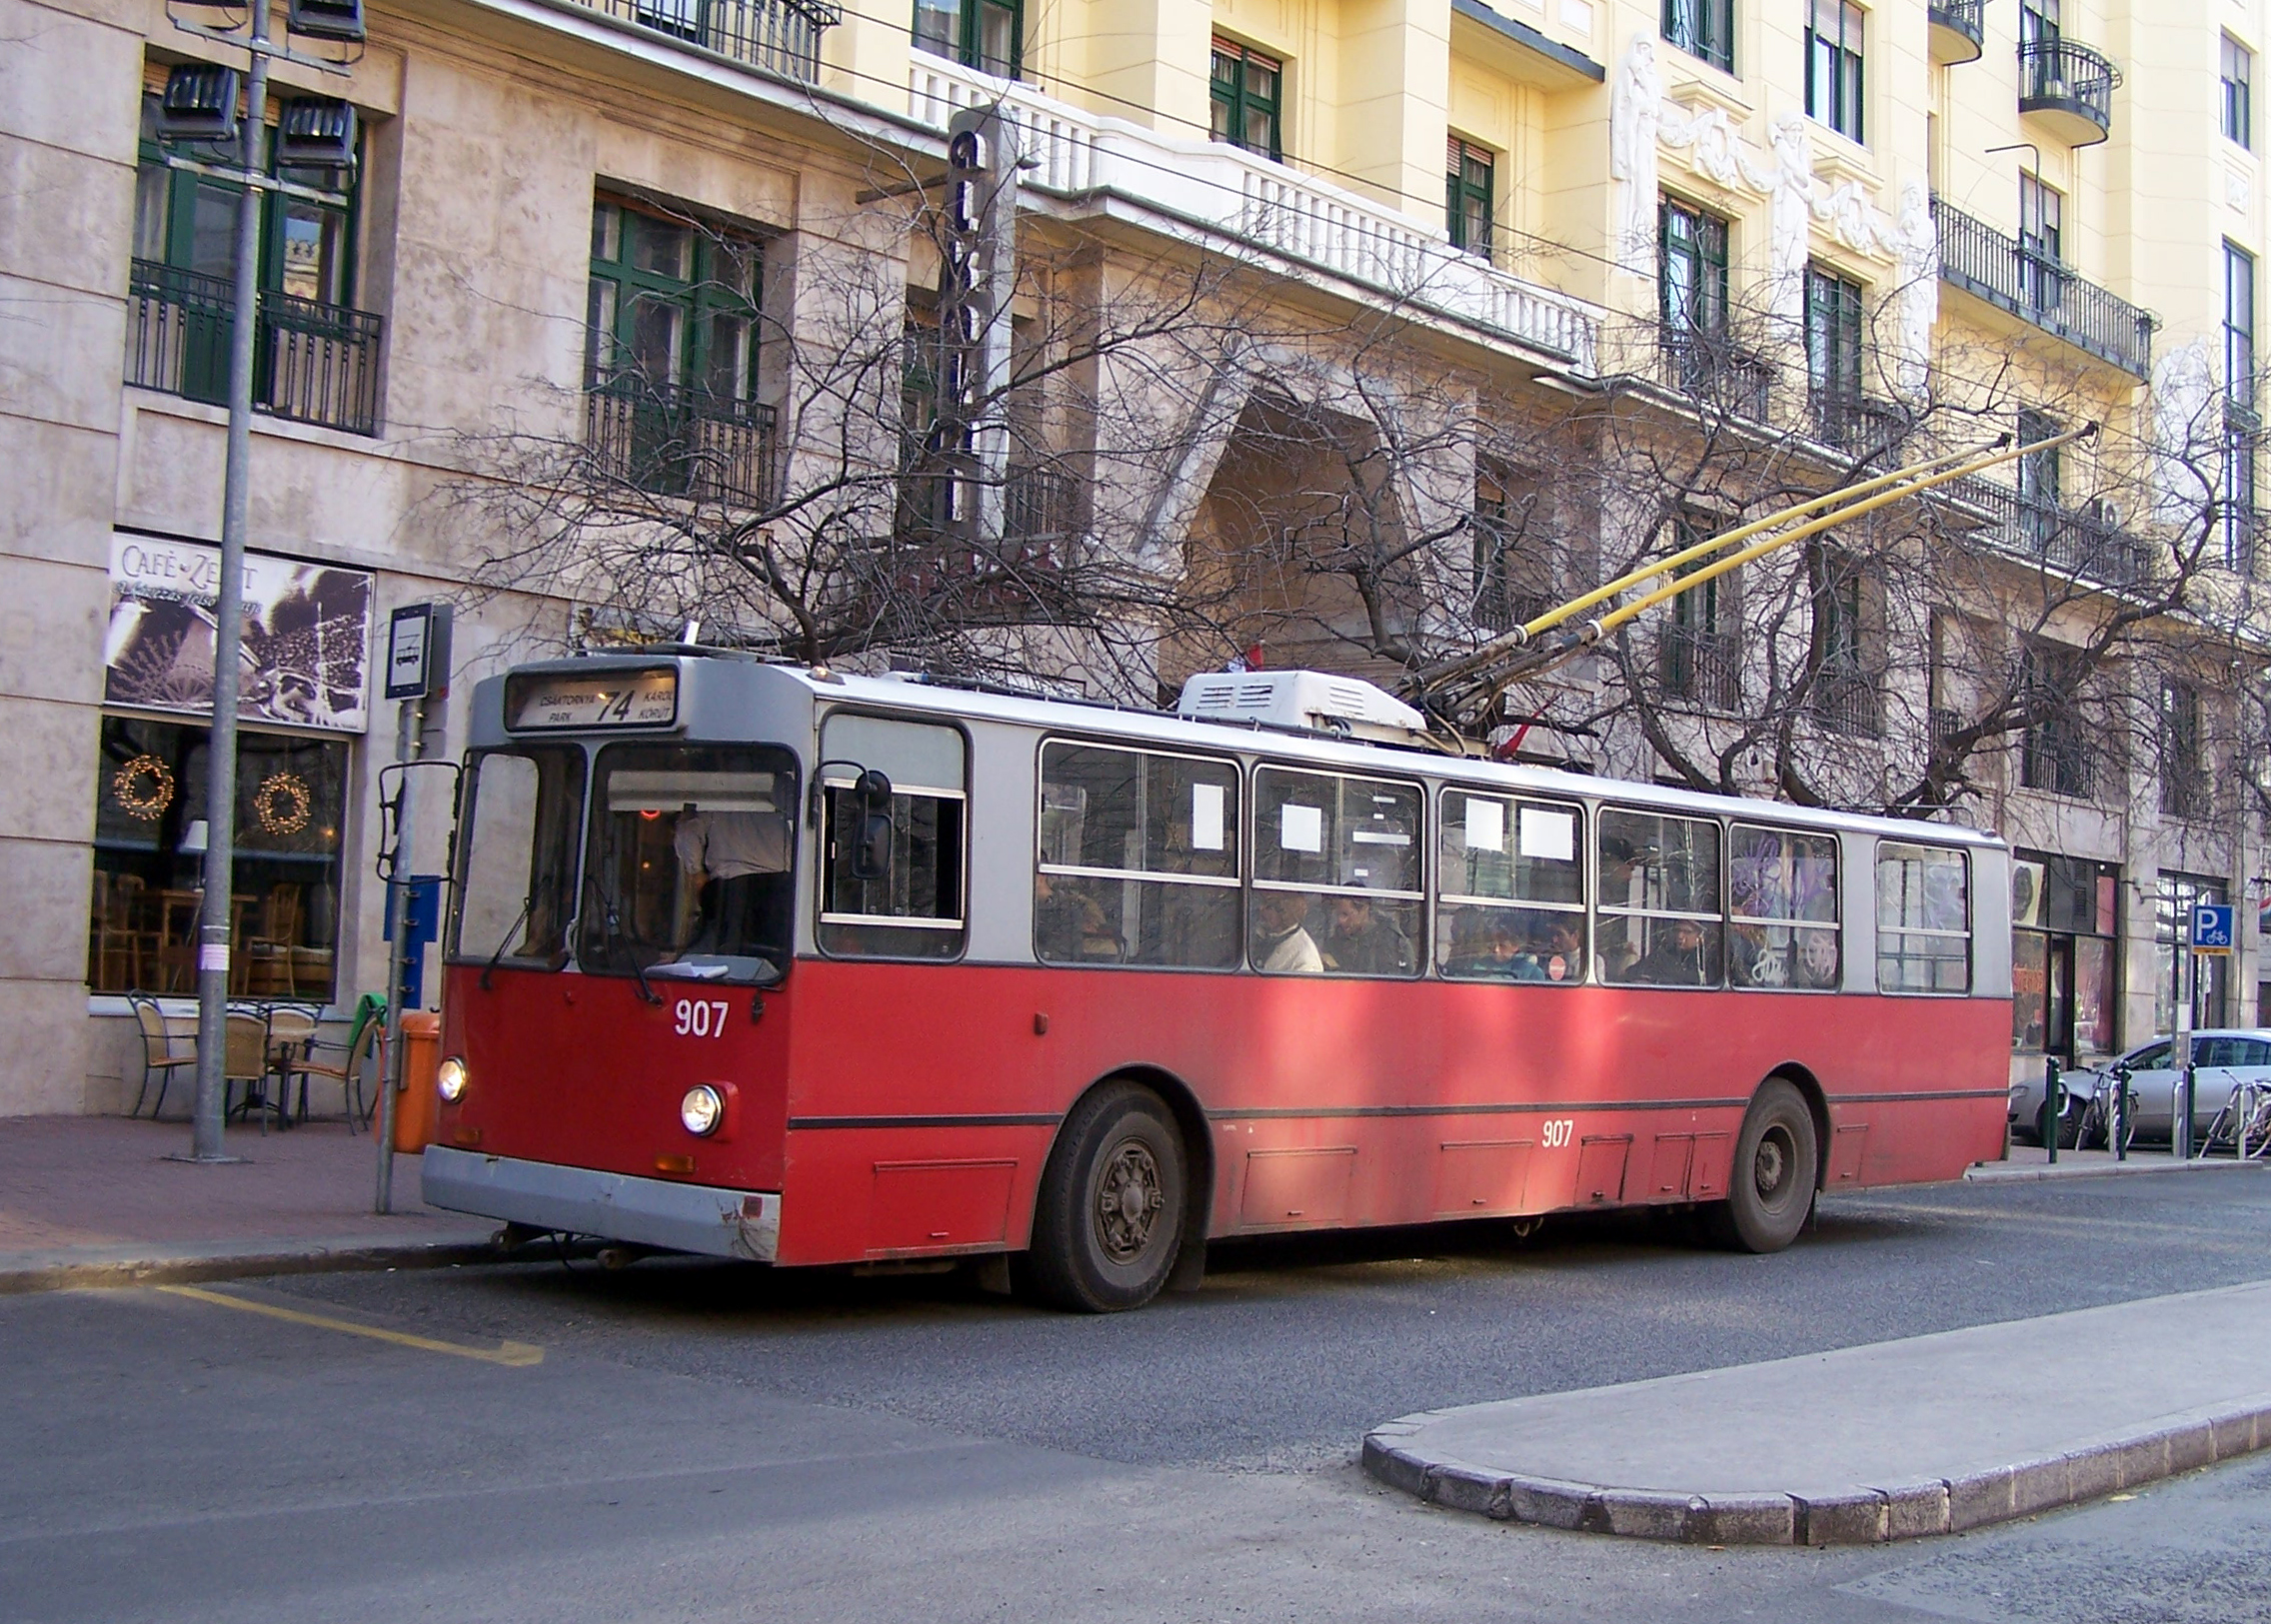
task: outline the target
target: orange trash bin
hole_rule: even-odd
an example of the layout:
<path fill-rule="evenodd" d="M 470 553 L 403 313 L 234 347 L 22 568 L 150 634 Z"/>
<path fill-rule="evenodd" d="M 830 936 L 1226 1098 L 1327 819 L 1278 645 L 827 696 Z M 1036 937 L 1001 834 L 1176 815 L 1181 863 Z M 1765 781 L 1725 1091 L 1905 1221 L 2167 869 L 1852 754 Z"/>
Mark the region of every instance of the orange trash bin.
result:
<path fill-rule="evenodd" d="M 431 1011 L 410 1011 L 403 1016 L 404 1053 L 403 1086 L 395 1101 L 394 1147 L 397 1152 L 419 1153 L 436 1138 L 439 1099 L 437 1089 L 440 1025 L 439 1014 Z"/>

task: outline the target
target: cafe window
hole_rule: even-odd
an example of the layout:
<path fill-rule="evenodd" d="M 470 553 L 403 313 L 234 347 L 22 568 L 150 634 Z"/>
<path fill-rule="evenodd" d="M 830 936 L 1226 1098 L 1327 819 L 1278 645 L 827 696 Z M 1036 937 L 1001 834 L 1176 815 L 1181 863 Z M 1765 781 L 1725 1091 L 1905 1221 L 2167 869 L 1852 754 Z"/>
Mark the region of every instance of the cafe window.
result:
<path fill-rule="evenodd" d="M 1966 854 L 1955 850 L 1887 841 L 1878 846 L 1876 880 L 1878 990 L 1905 993 L 1963 993 L 1970 987 L 1968 881 Z"/>
<path fill-rule="evenodd" d="M 1233 762 L 1054 742 L 1044 748 L 1034 918 L 1035 955 L 1048 962 L 1228 969 L 1240 961 L 1237 834 L 1239 815 L 1239 774 Z"/>
<path fill-rule="evenodd" d="M 1835 990 L 1839 977 L 1838 843 L 1835 835 L 1806 833 L 1737 823 L 1730 830 L 1728 877 L 1730 927 L 1727 944 L 1729 981 L 1736 986 Z"/>
<path fill-rule="evenodd" d="M 2088 859 L 2022 850 L 2014 855 L 2012 886 L 2013 948 L 2013 1050 L 2054 1053 L 2069 1059 L 2115 1051 L 2116 986 L 2119 866 Z"/>
<path fill-rule="evenodd" d="M 1416 974 L 1421 962 L 1421 801 L 1418 789 L 1401 783 L 1263 768 L 1253 776 L 1255 878 L 1248 921 L 1250 961 L 1261 972 L 1399 976 Z"/>
<path fill-rule="evenodd" d="M 1574 984 L 1584 979 L 1586 967 L 1581 809 L 1568 805 L 1446 789 L 1442 796 L 1438 841 L 1437 959 L 1444 977 Z"/>
<path fill-rule="evenodd" d="M 89 989 L 99 993 L 194 994 L 207 809 L 209 731 L 201 726 L 111 715 L 100 723 L 88 960 Z M 328 1001 L 334 993 L 340 917 L 340 853 L 349 752 L 343 742 L 246 730 L 240 731 L 229 992 L 240 997 Z"/>
<path fill-rule="evenodd" d="M 1720 829 L 1717 822 L 1608 809 L 1599 814 L 1598 949 L 1603 980 L 1624 983 L 1695 987 L 1719 985 L 1721 977 Z"/>

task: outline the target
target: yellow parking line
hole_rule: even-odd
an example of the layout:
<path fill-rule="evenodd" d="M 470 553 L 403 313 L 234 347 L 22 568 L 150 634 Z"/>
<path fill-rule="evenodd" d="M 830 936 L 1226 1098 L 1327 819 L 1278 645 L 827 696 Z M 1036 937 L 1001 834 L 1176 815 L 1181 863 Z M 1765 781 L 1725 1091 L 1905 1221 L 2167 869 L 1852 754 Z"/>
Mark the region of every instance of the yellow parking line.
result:
<path fill-rule="evenodd" d="M 356 1335 L 423 1350 L 455 1355 L 512 1367 L 529 1367 L 541 1363 L 545 1351 L 539 1346 L 505 1339 L 493 1348 L 472 1346 L 395 1330 L 366 1325 L 324 1315 L 295 1310 L 193 1286 L 181 1285 L 158 1285 L 156 1290 L 221 1306 L 252 1312 L 281 1320 Z"/>

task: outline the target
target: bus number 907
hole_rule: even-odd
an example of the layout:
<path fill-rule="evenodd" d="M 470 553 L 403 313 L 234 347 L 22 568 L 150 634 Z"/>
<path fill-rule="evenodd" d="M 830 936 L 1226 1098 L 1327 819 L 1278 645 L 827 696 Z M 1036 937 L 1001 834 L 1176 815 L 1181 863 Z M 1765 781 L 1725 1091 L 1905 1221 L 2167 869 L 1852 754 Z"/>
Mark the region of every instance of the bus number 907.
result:
<path fill-rule="evenodd" d="M 720 1000 L 700 1000 L 680 998 L 675 1005 L 675 1031 L 680 1036 L 721 1037 L 727 1025 L 728 1002 Z"/>
<path fill-rule="evenodd" d="M 1570 1142 L 1573 1131 L 1573 1118 L 1552 1118 L 1542 1124 L 1541 1137 L 1543 1145 L 1548 1148 L 1563 1148 Z"/>

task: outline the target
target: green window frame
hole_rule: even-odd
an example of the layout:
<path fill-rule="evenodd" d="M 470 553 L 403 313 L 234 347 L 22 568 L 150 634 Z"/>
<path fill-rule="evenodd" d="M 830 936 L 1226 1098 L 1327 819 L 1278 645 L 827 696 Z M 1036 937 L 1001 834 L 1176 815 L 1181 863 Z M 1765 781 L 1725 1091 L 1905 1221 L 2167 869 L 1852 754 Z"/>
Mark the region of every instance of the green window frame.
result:
<path fill-rule="evenodd" d="M 1493 229 L 1495 213 L 1493 153 L 1454 136 L 1448 138 L 1446 160 L 1446 226 L 1452 247 L 1488 262 L 1493 259 Z"/>
<path fill-rule="evenodd" d="M 1701 209 L 1665 196 L 1659 204 L 1660 267 L 1659 272 L 1660 312 L 1666 326 L 1679 332 L 1717 336 L 1725 332 L 1728 300 L 1728 222 Z"/>
<path fill-rule="evenodd" d="M 719 401 L 752 402 L 757 394 L 763 264 L 763 247 L 755 238 L 736 236 L 623 199 L 601 195 L 595 203 L 587 323 L 587 376 L 589 388 L 634 378 L 648 389 L 684 389 Z"/>
<path fill-rule="evenodd" d="M 1809 388 L 1817 400 L 1852 405 L 1862 394 L 1863 290 L 1859 284 L 1814 264 L 1807 265 L 1804 283 L 1804 337 Z"/>
<path fill-rule="evenodd" d="M 1663 39 L 1677 48 L 1727 73 L 1733 73 L 1733 0 L 1662 0 L 1660 32 Z"/>
<path fill-rule="evenodd" d="M 1283 63 L 1278 59 L 1217 35 L 1212 42 L 1210 75 L 1211 139 L 1278 161 L 1283 157 L 1282 134 Z"/>
<path fill-rule="evenodd" d="M 1806 37 L 1805 101 L 1808 116 L 1858 144 L 1864 140 L 1863 110 L 1865 13 L 1849 0 L 1811 0 Z"/>
<path fill-rule="evenodd" d="M 1026 0 L 914 0 L 913 35 L 917 48 L 977 70 L 1013 80 L 1022 77 Z"/>

